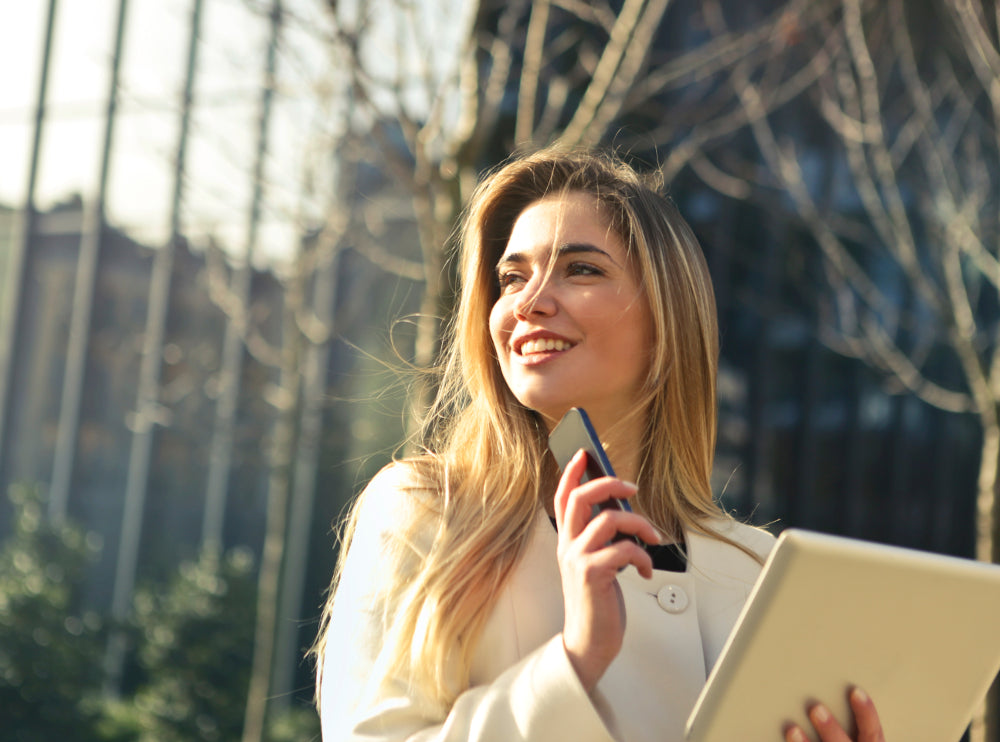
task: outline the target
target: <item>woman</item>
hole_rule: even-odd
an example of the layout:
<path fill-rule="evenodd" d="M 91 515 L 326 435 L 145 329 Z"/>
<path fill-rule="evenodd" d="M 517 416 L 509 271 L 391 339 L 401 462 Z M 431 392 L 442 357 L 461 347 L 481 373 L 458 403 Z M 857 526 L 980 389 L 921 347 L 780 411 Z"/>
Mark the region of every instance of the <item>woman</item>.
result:
<path fill-rule="evenodd" d="M 717 324 L 710 280 L 697 240 L 674 208 L 627 166 L 609 157 L 547 150 L 509 163 L 483 182 L 471 201 L 461 238 L 461 291 L 435 403 L 429 414 L 428 453 L 390 465 L 374 478 L 353 507 L 318 646 L 320 709 L 325 740 L 626 740 L 682 740 L 685 720 L 741 609 L 773 541 L 771 535 L 729 519 L 713 500 L 710 482 L 716 431 Z M 546 446 L 548 432 L 573 405 L 586 408 L 619 476 L 580 483 L 586 461 L 578 454 L 560 474 Z M 863 740 L 881 739 L 876 713 L 860 692 L 851 698 Z M 824 742 L 848 740 L 819 705 L 811 716 Z M 592 506 L 612 497 L 630 499 L 634 512 L 604 510 L 592 518 Z M 805 740 L 801 729 L 776 730 L 775 739 Z M 639 538 L 612 541 L 618 531 Z"/>

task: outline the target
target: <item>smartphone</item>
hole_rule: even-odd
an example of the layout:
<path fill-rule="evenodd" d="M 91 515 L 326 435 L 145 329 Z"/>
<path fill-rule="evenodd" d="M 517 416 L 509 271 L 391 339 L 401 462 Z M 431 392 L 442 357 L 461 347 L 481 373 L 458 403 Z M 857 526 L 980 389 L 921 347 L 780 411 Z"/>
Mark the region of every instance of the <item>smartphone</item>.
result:
<path fill-rule="evenodd" d="M 585 472 L 580 483 L 605 476 L 616 476 L 598 436 L 584 409 L 575 407 L 568 411 L 549 436 L 549 447 L 555 458 L 560 470 L 564 470 L 568 463 L 579 450 L 584 450 L 587 455 L 587 463 Z M 601 510 L 611 508 L 631 512 L 632 508 L 626 500 L 617 498 L 611 498 L 595 506 L 594 515 Z M 639 542 L 636 537 L 620 533 L 615 536 L 614 541 L 626 538 Z"/>

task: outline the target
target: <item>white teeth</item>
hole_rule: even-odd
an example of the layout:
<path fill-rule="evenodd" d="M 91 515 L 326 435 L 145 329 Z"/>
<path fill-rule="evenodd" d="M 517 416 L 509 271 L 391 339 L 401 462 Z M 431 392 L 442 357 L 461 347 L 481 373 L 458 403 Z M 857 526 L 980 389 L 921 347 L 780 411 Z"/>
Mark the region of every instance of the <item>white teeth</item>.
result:
<path fill-rule="evenodd" d="M 521 345 L 520 351 L 522 355 L 551 351 L 561 351 L 566 350 L 571 347 L 570 343 L 560 339 L 548 338 L 542 339 L 528 340 Z"/>

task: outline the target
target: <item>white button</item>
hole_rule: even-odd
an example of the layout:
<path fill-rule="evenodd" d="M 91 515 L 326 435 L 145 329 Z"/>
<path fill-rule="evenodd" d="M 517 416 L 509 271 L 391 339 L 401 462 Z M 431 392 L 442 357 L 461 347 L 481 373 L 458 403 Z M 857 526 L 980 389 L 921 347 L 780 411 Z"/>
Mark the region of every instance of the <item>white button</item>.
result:
<path fill-rule="evenodd" d="M 680 586 L 669 584 L 659 590 L 657 594 L 657 600 L 662 609 L 670 613 L 678 614 L 682 612 L 687 608 L 689 601 L 687 594 Z"/>

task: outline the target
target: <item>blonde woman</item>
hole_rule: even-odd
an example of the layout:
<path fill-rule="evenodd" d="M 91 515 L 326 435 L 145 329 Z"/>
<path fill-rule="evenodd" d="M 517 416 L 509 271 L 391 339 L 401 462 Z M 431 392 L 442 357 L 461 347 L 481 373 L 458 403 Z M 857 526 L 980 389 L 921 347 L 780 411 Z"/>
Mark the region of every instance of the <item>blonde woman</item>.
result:
<path fill-rule="evenodd" d="M 366 488 L 351 511 L 317 649 L 319 701 L 325 742 L 346 740 L 680 742 L 686 719 L 773 544 L 770 534 L 731 520 L 718 506 L 709 487 L 716 433 L 717 325 L 713 292 L 700 246 L 677 210 L 624 164 L 608 156 L 549 150 L 514 160 L 483 181 L 470 203 L 461 237 L 461 295 L 449 333 L 438 398 L 429 415 L 428 452 L 387 466 Z M 547 433 L 573 405 L 586 409 L 619 477 L 580 482 L 586 461 L 578 454 L 561 475 L 547 448 Z M 852 700 L 863 741 L 881 739 L 876 712 L 859 693 Z M 812 717 L 823 742 L 849 740 L 818 705 Z M 634 512 L 605 510 L 591 518 L 592 506 L 611 497 L 628 499 Z M 775 739 L 805 740 L 801 729 L 775 731 Z M 639 539 L 611 540 L 619 532 Z"/>

